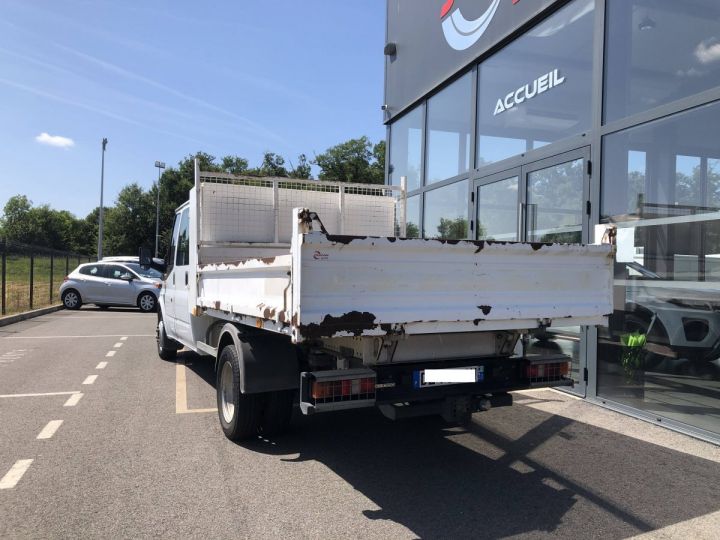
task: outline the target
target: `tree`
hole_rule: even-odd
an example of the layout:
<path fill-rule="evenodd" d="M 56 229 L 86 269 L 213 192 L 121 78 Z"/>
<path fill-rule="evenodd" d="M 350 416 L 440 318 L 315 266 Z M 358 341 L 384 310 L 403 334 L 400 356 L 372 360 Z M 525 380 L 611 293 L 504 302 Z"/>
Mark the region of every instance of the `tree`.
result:
<path fill-rule="evenodd" d="M 437 227 L 438 233 L 438 238 L 443 239 L 463 239 L 467 238 L 468 230 L 468 220 L 464 218 L 453 219 L 441 218 L 440 223 Z"/>
<path fill-rule="evenodd" d="M 277 177 L 288 177 L 288 172 L 284 165 L 285 161 L 283 157 L 272 152 L 264 152 L 263 161 L 260 171 L 262 176 Z"/>
<path fill-rule="evenodd" d="M 309 179 L 311 176 L 311 166 L 308 162 L 305 154 L 300 154 L 298 157 L 298 163 L 296 167 L 292 167 L 292 162 L 291 164 L 291 168 L 289 176 L 293 178 L 302 179 Z"/>
<path fill-rule="evenodd" d="M 134 183 L 123 188 L 119 193 L 115 207 L 106 214 L 105 225 L 106 236 L 105 247 L 105 252 L 110 255 L 135 255 L 140 247 L 154 247 L 155 219 L 155 201 L 149 192 L 145 192 L 138 184 Z"/>
<path fill-rule="evenodd" d="M 229 173 L 229 174 L 240 175 L 247 172 L 249 164 L 247 160 L 243 158 L 236 156 L 226 156 L 222 158 L 221 167 L 223 171 Z"/>
<path fill-rule="evenodd" d="M 384 141 L 373 146 L 368 137 L 364 136 L 357 139 L 352 139 L 327 149 L 324 153 L 317 155 L 314 162 L 321 170 L 319 177 L 322 180 L 359 183 L 384 184 L 384 176 L 385 146 Z"/>

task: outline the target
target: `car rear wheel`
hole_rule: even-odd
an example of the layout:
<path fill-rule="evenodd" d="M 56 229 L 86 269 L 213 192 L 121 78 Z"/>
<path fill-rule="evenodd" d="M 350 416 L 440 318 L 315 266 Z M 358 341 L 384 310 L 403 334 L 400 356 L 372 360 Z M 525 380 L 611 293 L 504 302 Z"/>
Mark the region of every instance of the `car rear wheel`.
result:
<path fill-rule="evenodd" d="M 75 289 L 69 289 L 64 292 L 62 296 L 62 300 L 63 304 L 66 309 L 79 310 L 82 304 L 82 300 L 80 295 Z"/>
<path fill-rule="evenodd" d="M 152 293 L 148 292 L 143 292 L 138 298 L 137 304 L 141 311 L 146 312 L 151 312 L 155 311 L 157 303 L 156 298 Z"/>

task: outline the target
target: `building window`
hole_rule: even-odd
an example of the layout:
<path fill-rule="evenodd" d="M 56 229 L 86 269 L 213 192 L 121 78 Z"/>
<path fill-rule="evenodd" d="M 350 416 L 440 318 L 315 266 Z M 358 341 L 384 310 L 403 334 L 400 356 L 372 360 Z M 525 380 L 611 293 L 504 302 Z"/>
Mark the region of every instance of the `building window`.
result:
<path fill-rule="evenodd" d="M 422 195 L 419 195 L 407 198 L 406 221 L 406 238 L 418 238 L 421 236 L 420 231 L 420 204 Z"/>
<path fill-rule="evenodd" d="M 481 64 L 478 70 L 478 114 L 477 167 L 514 156 L 590 129 L 592 112 L 591 106 L 593 54 L 594 0 L 575 0 L 524 35 Z"/>
<path fill-rule="evenodd" d="M 426 185 L 451 178 L 470 170 L 470 146 L 472 125 L 471 114 L 472 96 L 472 75 L 468 73 L 428 100 L 427 106 L 428 124 L 427 166 Z"/>
<path fill-rule="evenodd" d="M 423 107 L 419 106 L 392 124 L 390 135 L 390 156 L 389 179 L 391 185 L 400 185 L 400 180 L 403 176 L 407 177 L 407 191 L 415 190 L 421 187 L 423 132 Z"/>
<path fill-rule="evenodd" d="M 720 17 L 720 4 L 715 0 L 653 0 L 609 0 L 607 4 L 606 43 L 605 118 L 608 122 L 632 115 L 715 87 L 720 86 L 720 33 L 717 28 Z"/>
<path fill-rule="evenodd" d="M 720 237 L 720 146 L 720 105 L 714 104 L 607 136 L 603 140 L 602 221 L 618 223 L 618 249 L 615 268 L 615 305 L 609 328 L 600 328 L 598 363 L 598 394 L 705 430 L 720 433 L 717 411 L 720 407 Z"/>
<path fill-rule="evenodd" d="M 468 181 L 464 180 L 425 193 L 425 206 L 423 236 L 427 238 L 456 239 L 464 239 L 468 237 Z"/>

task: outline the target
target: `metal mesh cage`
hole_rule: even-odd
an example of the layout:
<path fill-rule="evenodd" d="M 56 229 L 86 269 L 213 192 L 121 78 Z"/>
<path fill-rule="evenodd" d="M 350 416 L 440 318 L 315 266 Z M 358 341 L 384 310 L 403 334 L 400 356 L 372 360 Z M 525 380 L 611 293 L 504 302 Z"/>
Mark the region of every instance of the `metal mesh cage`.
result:
<path fill-rule="evenodd" d="M 380 236 L 404 236 L 405 210 L 405 191 L 399 186 L 370 185 L 278 178 L 261 178 L 231 175 L 222 173 L 200 172 L 198 186 L 198 203 L 200 211 L 200 244 L 227 243 L 290 243 L 292 232 L 292 208 L 307 208 L 318 214 L 329 234 Z"/>

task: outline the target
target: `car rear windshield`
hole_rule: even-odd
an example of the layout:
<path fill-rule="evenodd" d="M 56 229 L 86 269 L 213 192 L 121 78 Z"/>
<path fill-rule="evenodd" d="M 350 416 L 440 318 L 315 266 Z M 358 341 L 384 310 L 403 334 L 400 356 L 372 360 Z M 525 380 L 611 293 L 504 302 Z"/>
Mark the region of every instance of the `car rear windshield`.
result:
<path fill-rule="evenodd" d="M 123 263 L 129 268 L 139 275 L 143 277 L 154 279 L 162 279 L 162 273 L 152 268 L 142 268 L 139 264 L 135 263 Z"/>

